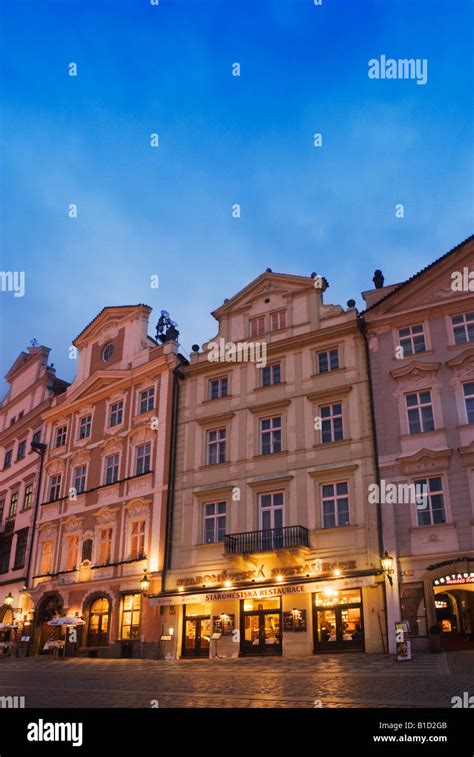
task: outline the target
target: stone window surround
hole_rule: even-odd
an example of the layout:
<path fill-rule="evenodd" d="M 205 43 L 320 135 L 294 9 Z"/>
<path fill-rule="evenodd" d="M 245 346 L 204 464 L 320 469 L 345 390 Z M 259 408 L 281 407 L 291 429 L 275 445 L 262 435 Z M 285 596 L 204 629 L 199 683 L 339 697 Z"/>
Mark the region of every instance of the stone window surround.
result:
<path fill-rule="evenodd" d="M 125 506 L 124 550 L 123 559 L 131 559 L 132 524 L 139 521 L 145 521 L 144 544 L 144 550 L 145 556 L 149 555 L 150 528 L 151 520 L 151 503 L 143 499 L 134 499 Z"/>
<path fill-rule="evenodd" d="M 397 388 L 393 394 L 398 406 L 400 427 L 400 436 L 405 437 L 415 436 L 410 434 L 406 401 L 407 394 L 423 391 L 430 391 L 433 412 L 434 426 L 434 431 L 444 430 L 441 397 L 441 384 L 435 377 L 441 363 L 430 363 L 413 360 L 408 364 L 393 370 L 389 373 L 397 383 Z M 423 433 L 433 433 L 431 432 L 419 432 Z"/>
<path fill-rule="evenodd" d="M 430 327 L 429 322 L 429 318 L 425 317 L 417 318 L 415 313 L 401 317 L 394 325 L 392 329 L 393 351 L 393 355 L 396 362 L 403 364 L 403 362 L 417 357 L 417 355 L 425 355 L 433 352 Z M 425 351 L 421 353 L 417 353 L 404 356 L 404 358 L 395 358 L 396 348 L 400 346 L 399 330 L 416 325 L 423 325 L 423 331 L 425 343 Z"/>
<path fill-rule="evenodd" d="M 463 383 L 474 382 L 474 347 L 467 347 L 457 356 L 448 361 L 447 364 L 453 372 L 453 377 L 449 383 L 453 390 L 456 404 L 459 425 L 465 425 L 469 423 L 468 420 L 464 396 Z"/>

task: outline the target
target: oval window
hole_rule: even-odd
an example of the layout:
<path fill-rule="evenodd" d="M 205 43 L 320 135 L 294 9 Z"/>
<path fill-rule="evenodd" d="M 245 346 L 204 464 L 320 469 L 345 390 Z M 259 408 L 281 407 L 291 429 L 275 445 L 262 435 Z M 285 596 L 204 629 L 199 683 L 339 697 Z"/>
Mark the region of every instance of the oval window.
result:
<path fill-rule="evenodd" d="M 112 344 L 108 344 L 104 349 L 102 355 L 102 359 L 105 363 L 106 362 L 111 358 L 114 352 L 114 345 Z"/>

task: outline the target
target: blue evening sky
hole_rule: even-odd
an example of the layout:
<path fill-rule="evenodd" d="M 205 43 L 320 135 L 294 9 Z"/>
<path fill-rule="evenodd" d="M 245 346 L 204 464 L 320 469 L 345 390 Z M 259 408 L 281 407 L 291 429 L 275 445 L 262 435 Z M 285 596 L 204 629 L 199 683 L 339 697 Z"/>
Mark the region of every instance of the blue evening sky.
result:
<path fill-rule="evenodd" d="M 2 375 L 33 337 L 52 348 L 51 359 L 61 377 L 72 380 L 75 365 L 67 356 L 71 341 L 104 305 L 147 303 L 153 307 L 152 327 L 164 307 L 179 324 L 184 350 L 215 335 L 215 322 L 209 313 L 265 269 L 307 275 L 316 270 L 330 281 L 325 301 L 344 304 L 351 297 L 363 308 L 360 291 L 371 287 L 374 268 L 381 267 L 388 283 L 405 279 L 472 233 L 473 189 L 473 3 L 469 0 L 329 0 L 316 7 L 313 0 L 160 0 L 156 7 L 148 0 L 0 0 L 0 65 L 2 108 L 1 139 L 1 270 L 25 271 L 26 291 L 22 298 L 0 291 Z M 397 58 L 427 58 L 429 83 L 422 87 L 412 80 L 369 80 L 368 61 L 381 55 Z M 159 133 L 160 147 L 150 148 L 150 133 Z M 323 134 L 323 147 L 313 147 L 313 133 Z M 70 203 L 77 203 L 78 219 L 67 216 Z M 395 218 L 395 205 L 404 204 L 405 218 Z M 241 218 L 232 218 L 232 204 L 241 204 Z M 67 75 L 70 62 L 77 63 L 78 77 Z M 159 275 L 159 289 L 150 288 L 150 276 Z M 240 62 L 241 77 L 231 76 L 234 62 Z"/>

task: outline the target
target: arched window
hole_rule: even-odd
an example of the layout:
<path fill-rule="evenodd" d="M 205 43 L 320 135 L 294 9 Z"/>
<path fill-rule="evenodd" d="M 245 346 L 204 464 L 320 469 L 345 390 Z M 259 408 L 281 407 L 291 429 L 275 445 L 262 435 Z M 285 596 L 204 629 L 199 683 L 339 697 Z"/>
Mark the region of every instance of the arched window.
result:
<path fill-rule="evenodd" d="M 110 614 L 110 603 L 106 597 L 101 597 L 94 600 L 90 607 L 88 638 L 88 646 L 103 646 L 108 644 L 108 637 Z"/>

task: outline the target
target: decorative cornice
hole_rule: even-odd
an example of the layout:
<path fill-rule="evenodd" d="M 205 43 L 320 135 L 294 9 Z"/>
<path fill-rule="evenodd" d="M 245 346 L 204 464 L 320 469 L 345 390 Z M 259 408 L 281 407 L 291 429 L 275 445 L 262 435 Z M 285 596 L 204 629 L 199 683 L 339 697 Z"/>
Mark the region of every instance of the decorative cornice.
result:
<path fill-rule="evenodd" d="M 469 347 L 471 348 L 466 349 L 458 355 L 452 358 L 446 363 L 449 367 L 453 368 L 461 365 L 467 360 L 474 360 L 474 347 Z"/>
<path fill-rule="evenodd" d="M 292 475 L 278 475 L 271 477 L 272 476 L 263 477 L 259 479 L 252 481 L 246 483 L 251 488 L 258 488 L 269 485 L 278 484 L 288 483 L 295 477 Z"/>
<path fill-rule="evenodd" d="M 338 397 L 345 397 L 350 393 L 352 389 L 352 385 L 347 384 L 336 387 L 331 387 L 325 390 L 322 390 L 305 395 L 307 399 L 311 402 L 318 402 L 322 400 L 330 400 L 334 399 Z"/>
<path fill-rule="evenodd" d="M 264 403 L 260 403 L 257 405 L 253 405 L 246 408 L 253 414 L 259 414 L 263 413 L 276 411 L 283 408 L 287 407 L 291 404 L 291 400 L 287 399 L 281 399 Z"/>
<path fill-rule="evenodd" d="M 195 419 L 198 424 L 202 426 L 213 425 L 224 423 L 231 420 L 235 416 L 235 412 L 228 412 L 226 413 L 218 414 L 201 418 L 197 418 Z"/>
<path fill-rule="evenodd" d="M 409 376 L 418 376 L 424 373 L 436 373 L 440 367 L 441 363 L 437 362 L 431 362 L 431 363 L 414 360 L 408 364 L 393 370 L 389 374 L 396 380 Z"/>
<path fill-rule="evenodd" d="M 452 454 L 452 449 L 432 450 L 424 448 L 415 453 L 397 458 L 397 462 L 399 462 L 405 473 L 416 473 L 424 471 L 447 469 L 449 460 Z"/>
<path fill-rule="evenodd" d="M 313 471 L 308 471 L 308 475 L 313 478 L 319 479 L 322 478 L 327 478 L 328 475 L 337 476 L 344 475 L 352 473 L 359 468 L 359 464 L 348 464 L 350 465 L 330 466 L 326 467 L 325 469 Z"/>

